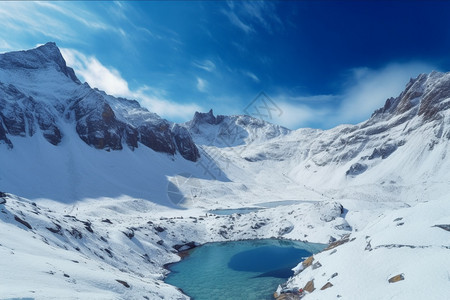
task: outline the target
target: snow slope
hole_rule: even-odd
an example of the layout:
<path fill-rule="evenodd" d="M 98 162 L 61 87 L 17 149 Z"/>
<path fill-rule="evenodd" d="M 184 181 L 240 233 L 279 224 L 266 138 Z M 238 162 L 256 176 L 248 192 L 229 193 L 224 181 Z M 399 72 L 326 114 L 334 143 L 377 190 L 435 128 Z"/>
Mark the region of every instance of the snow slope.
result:
<path fill-rule="evenodd" d="M 330 299 L 334 298 L 357 299 L 447 299 L 450 294 L 450 203 L 447 196 L 441 199 L 419 204 L 412 207 L 386 212 L 380 215 L 364 229 L 353 233 L 347 238 L 348 242 L 342 245 L 315 255 L 313 263 L 316 267 L 308 267 L 299 274 L 288 281 L 288 287 L 303 287 L 312 280 L 316 289 L 304 297 L 304 299 Z M 401 274 L 403 280 L 390 283 L 389 279 Z M 331 287 L 321 290 L 327 283 L 332 283 Z"/>
<path fill-rule="evenodd" d="M 177 252 L 205 242 L 276 237 L 296 239 L 300 237 L 321 240 L 328 239 L 330 233 L 337 236 L 349 231 L 347 222 L 340 216 L 341 208 L 337 203 L 305 203 L 277 208 L 268 208 L 260 212 L 242 215 L 216 216 L 199 209 L 175 209 L 155 204 L 147 200 L 126 197 L 106 198 L 82 201 L 75 206 L 52 203 L 48 206 L 9 194 L 2 194 L 0 198 L 0 229 L 2 233 L 0 241 L 0 298 L 28 297 L 35 299 L 139 299 L 188 299 L 175 288 L 164 283 L 165 264 L 179 260 Z M 297 220 L 303 220 L 304 225 L 296 226 Z"/>

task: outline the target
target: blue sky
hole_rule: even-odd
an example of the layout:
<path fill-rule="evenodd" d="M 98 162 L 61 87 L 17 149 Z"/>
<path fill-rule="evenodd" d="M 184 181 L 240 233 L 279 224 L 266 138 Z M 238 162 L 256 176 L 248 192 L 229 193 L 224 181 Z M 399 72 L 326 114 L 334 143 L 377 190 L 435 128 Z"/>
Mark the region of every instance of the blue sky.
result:
<path fill-rule="evenodd" d="M 145 107 L 172 121 L 180 122 L 190 120 L 196 110 L 206 111 L 212 108 L 217 114 L 241 114 L 262 90 L 266 93 L 281 112 L 268 120 L 294 129 L 301 127 L 328 128 L 344 123 L 356 123 L 364 120 L 390 96 L 397 96 L 411 77 L 433 70 L 448 71 L 450 67 L 450 1 L 317 1 L 245 2 L 231 1 L 105 2 L 56 1 L 52 2 L 0 2 L 0 52 L 32 48 L 49 41 L 56 41 L 69 65 L 73 67 L 80 79 L 111 94 L 136 99 Z"/>

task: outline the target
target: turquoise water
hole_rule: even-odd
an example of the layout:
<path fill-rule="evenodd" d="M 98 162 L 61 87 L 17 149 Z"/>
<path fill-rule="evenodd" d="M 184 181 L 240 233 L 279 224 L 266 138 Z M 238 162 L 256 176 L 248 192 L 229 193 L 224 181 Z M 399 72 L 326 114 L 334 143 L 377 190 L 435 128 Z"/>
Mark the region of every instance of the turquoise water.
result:
<path fill-rule="evenodd" d="M 279 284 L 285 282 L 287 278 L 293 275 L 291 269 L 307 257 L 322 250 L 325 246 L 321 244 L 315 244 L 292 241 L 270 239 L 266 240 L 258 240 L 215 243 L 209 243 L 191 250 L 189 255 L 180 262 L 170 266 L 171 272 L 165 281 L 182 289 L 184 293 L 196 300 L 208 300 L 212 299 L 219 300 L 256 300 L 273 299 L 273 294 Z"/>

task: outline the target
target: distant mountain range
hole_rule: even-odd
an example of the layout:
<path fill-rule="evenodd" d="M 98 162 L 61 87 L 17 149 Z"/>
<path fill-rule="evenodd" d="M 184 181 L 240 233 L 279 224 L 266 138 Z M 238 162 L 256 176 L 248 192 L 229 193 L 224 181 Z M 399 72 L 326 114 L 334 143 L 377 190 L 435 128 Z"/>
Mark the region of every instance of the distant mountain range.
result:
<path fill-rule="evenodd" d="M 14 152 L 22 153 L 30 137 L 42 137 L 62 155 L 68 152 L 69 144 L 81 141 L 87 146 L 97 150 L 122 152 L 127 149 L 134 151 L 145 146 L 158 153 L 166 154 L 174 159 L 179 156 L 193 163 L 187 169 L 183 167 L 160 167 L 157 171 L 151 166 L 146 167 L 149 173 L 157 173 L 161 176 L 171 175 L 175 172 L 202 173 L 202 166 L 210 162 L 229 180 L 236 181 L 227 166 L 232 165 L 248 177 L 254 177 L 255 172 L 260 172 L 262 164 L 270 164 L 274 171 L 272 176 L 286 176 L 295 183 L 330 190 L 348 188 L 370 184 L 382 189 L 390 189 L 415 185 L 419 182 L 440 182 L 450 165 L 446 160 L 450 135 L 449 117 L 450 99 L 450 74 L 435 72 L 420 75 L 408 83 L 405 89 L 398 97 L 388 99 L 383 107 L 375 111 L 370 119 L 357 125 L 342 125 L 329 130 L 307 129 L 292 130 L 245 115 L 229 116 L 215 116 L 211 110 L 207 113 L 196 112 L 191 121 L 181 124 L 170 122 L 140 106 L 137 101 L 114 97 L 80 82 L 71 68 L 67 66 L 57 46 L 52 42 L 31 50 L 0 54 L 0 148 L 3 158 Z M 0 180 L 0 189 L 18 191 L 24 189 L 18 181 Z M 18 177 L 23 177 L 22 173 L 32 173 L 34 167 L 24 164 L 20 171 L 14 170 Z M 142 167 L 125 163 L 121 173 L 132 174 L 134 169 Z M 132 189 L 146 189 L 144 185 L 135 180 L 130 183 Z M 46 187 L 38 186 L 39 197 L 46 197 Z M 218 154 L 227 161 L 226 166 L 217 159 Z M 68 170 L 57 175 L 63 177 L 72 172 Z M 70 163 L 81 166 L 81 162 L 71 159 Z M 100 173 L 104 171 L 100 164 L 96 169 Z M 126 151 L 127 158 L 134 156 Z M 165 168 L 177 170 L 165 172 Z M 39 158 L 46 165 L 45 159 Z"/>

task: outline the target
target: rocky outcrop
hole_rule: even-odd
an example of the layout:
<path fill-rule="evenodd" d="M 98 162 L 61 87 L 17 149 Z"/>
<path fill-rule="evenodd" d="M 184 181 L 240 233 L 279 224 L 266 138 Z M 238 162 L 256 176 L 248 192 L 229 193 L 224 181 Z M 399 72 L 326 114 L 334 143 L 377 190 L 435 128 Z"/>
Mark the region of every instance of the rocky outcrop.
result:
<path fill-rule="evenodd" d="M 315 289 L 314 284 L 314 280 L 311 280 L 307 282 L 303 289 L 305 291 L 309 293 L 312 293 Z"/>
<path fill-rule="evenodd" d="M 329 282 L 328 282 L 323 286 L 322 286 L 320 290 L 324 290 L 329 288 L 333 286 L 333 284 Z"/>
<path fill-rule="evenodd" d="M 13 146 L 7 135 L 16 136 L 33 136 L 37 130 L 36 125 L 38 126 L 44 138 L 52 144 L 57 145 L 61 142 L 62 134 L 56 123 L 57 119 L 51 112 L 49 107 L 37 101 L 32 97 L 26 95 L 20 91 L 13 85 L 0 83 L 0 140 L 6 143 L 12 148 Z"/>
<path fill-rule="evenodd" d="M 394 276 L 390 278 L 389 278 L 388 282 L 390 283 L 394 283 L 404 280 L 405 278 L 404 279 L 404 274 L 399 274 Z"/>
<path fill-rule="evenodd" d="M 450 232 L 450 224 L 442 224 L 438 225 L 434 225 L 434 227 L 437 227 Z"/>
<path fill-rule="evenodd" d="M 114 112 L 108 103 L 100 99 L 96 102 L 90 102 L 86 104 L 83 99 L 79 99 L 70 107 L 74 112 L 76 124 L 76 130 L 81 139 L 87 144 L 93 146 L 98 149 L 115 150 L 122 150 L 122 142 L 126 125 L 116 119 Z M 135 147 L 138 145 L 129 145 Z"/>
<path fill-rule="evenodd" d="M 178 125 L 179 124 L 173 124 L 171 131 L 173 135 L 173 139 L 176 147 L 180 154 L 187 160 L 196 161 L 200 156 L 199 152 L 187 129 Z"/>
<path fill-rule="evenodd" d="M 384 106 L 374 112 L 373 117 L 375 117 L 388 114 L 388 115 L 395 116 L 411 112 L 410 116 L 418 115 L 423 117 L 424 121 L 431 121 L 439 118 L 439 112 L 450 108 L 450 102 L 443 100 L 446 100 L 450 94 L 450 73 L 442 73 L 434 71 L 429 74 L 421 74 L 416 78 L 410 80 L 405 89 L 397 98 L 390 98 L 386 101 Z"/>
<path fill-rule="evenodd" d="M 226 116 L 220 115 L 214 116 L 212 109 L 206 113 L 196 112 L 192 120 L 182 124 L 194 138 L 197 144 L 203 144 L 212 145 L 220 147 L 230 147 L 240 145 L 249 144 L 259 140 L 265 141 L 279 136 L 288 134 L 290 130 L 281 126 L 270 123 L 260 119 L 245 115 L 240 115 Z"/>
<path fill-rule="evenodd" d="M 192 126 L 198 125 L 204 123 L 215 125 L 219 124 L 224 120 L 225 116 L 222 115 L 214 116 L 213 111 L 211 108 L 208 113 L 195 112 L 193 120 L 191 122 Z"/>
<path fill-rule="evenodd" d="M 361 174 L 367 170 L 368 168 L 369 167 L 365 164 L 360 163 L 356 163 L 352 165 L 351 165 L 350 169 L 346 171 L 346 175 L 349 176 L 356 176 Z"/>

